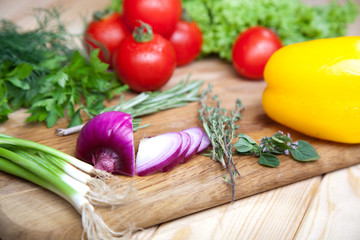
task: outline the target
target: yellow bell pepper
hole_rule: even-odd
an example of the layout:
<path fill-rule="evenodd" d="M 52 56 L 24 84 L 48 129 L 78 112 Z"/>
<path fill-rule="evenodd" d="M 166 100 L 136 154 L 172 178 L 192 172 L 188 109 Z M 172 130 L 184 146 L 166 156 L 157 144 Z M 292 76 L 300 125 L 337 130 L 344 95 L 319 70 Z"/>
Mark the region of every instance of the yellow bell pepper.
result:
<path fill-rule="evenodd" d="M 267 86 L 263 94 L 262 102 L 265 113 L 273 120 L 307 135 L 321 139 L 345 143 L 360 143 L 360 36 L 354 37 L 341 37 L 309 41 L 285 46 L 272 55 L 265 68 L 264 76 Z"/>

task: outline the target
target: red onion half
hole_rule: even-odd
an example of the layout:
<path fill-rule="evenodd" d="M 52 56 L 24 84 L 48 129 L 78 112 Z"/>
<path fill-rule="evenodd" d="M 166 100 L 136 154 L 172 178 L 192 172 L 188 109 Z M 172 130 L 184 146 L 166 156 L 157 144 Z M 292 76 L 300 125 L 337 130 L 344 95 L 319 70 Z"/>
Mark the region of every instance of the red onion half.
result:
<path fill-rule="evenodd" d="M 80 159 L 94 165 L 95 168 L 107 171 L 116 174 L 123 174 L 133 176 L 135 173 L 135 159 L 133 133 L 132 120 L 131 115 L 121 112 L 114 111 L 102 113 L 96 116 L 85 124 L 78 136 L 75 155 Z"/>

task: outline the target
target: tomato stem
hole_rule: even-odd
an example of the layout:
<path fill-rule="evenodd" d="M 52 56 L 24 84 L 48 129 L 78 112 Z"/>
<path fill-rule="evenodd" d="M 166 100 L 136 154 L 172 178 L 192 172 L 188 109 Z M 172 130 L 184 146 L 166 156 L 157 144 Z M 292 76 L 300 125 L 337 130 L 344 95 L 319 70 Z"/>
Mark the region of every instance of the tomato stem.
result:
<path fill-rule="evenodd" d="M 153 33 L 152 29 L 150 25 L 143 22 L 139 20 L 140 26 L 135 27 L 133 33 L 133 37 L 136 42 L 148 42 L 152 40 L 153 38 Z"/>
<path fill-rule="evenodd" d="M 111 14 L 113 12 L 109 9 L 107 9 L 103 11 L 95 11 L 93 14 L 93 20 L 96 21 L 100 21 L 106 17 L 107 16 Z"/>
<path fill-rule="evenodd" d="M 192 17 L 189 12 L 185 9 L 184 8 L 182 9 L 181 20 L 182 20 L 186 22 L 190 22 L 189 23 L 194 21 Z"/>

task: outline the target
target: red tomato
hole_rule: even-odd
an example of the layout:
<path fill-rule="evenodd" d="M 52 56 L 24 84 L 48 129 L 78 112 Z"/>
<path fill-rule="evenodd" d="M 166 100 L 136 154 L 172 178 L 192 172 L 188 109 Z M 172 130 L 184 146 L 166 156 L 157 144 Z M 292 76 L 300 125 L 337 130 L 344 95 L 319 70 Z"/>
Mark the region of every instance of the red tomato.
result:
<path fill-rule="evenodd" d="M 282 43 L 278 36 L 274 32 L 267 28 L 259 26 L 249 28 L 239 35 L 235 41 L 232 51 L 232 61 L 233 65 L 238 73 L 242 76 L 249 79 L 263 79 L 263 74 L 265 66 L 271 55 L 277 50 L 282 47 Z"/>
<path fill-rule="evenodd" d="M 177 63 L 178 66 L 184 65 L 189 63 L 195 59 L 200 53 L 203 41 L 202 33 L 196 22 L 192 21 L 193 22 L 182 21 L 182 20 L 177 23 L 176 28 L 170 38 L 170 41 L 174 47 L 176 55 Z"/>
<path fill-rule="evenodd" d="M 142 42 L 138 42 L 134 36 L 130 35 L 123 40 L 119 45 L 115 53 L 113 61 L 114 69 L 119 79 L 129 86 L 132 90 L 137 92 L 150 91 L 154 91 L 159 89 L 169 81 L 176 67 L 176 58 L 174 49 L 170 42 L 160 35 L 153 33 L 153 39 Z M 143 31 L 133 30 L 139 33 Z"/>
<path fill-rule="evenodd" d="M 115 50 L 117 46 L 124 37 L 129 34 L 129 32 L 124 24 L 123 25 L 122 17 L 119 13 L 113 12 L 115 13 L 110 14 L 99 20 L 93 20 L 88 26 L 85 32 L 84 39 L 86 48 L 89 53 L 91 50 L 99 48 L 100 50 L 99 57 L 103 62 L 108 63 L 111 67 L 112 63 L 112 57 Z"/>
<path fill-rule="evenodd" d="M 181 0 L 123 0 L 123 12 L 125 24 L 129 27 L 132 31 L 136 25 L 137 21 L 140 20 L 150 25 L 155 33 L 157 33 L 167 38 L 170 36 L 175 29 L 177 22 L 180 18 L 182 10 L 182 4 Z"/>

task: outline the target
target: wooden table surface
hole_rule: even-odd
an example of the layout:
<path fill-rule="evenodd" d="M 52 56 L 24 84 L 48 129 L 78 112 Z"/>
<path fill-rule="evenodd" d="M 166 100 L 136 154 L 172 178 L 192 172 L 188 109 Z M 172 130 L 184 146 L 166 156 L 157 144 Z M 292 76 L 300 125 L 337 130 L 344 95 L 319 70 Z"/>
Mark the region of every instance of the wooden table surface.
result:
<path fill-rule="evenodd" d="M 132 239 L 160 240 L 165 239 L 273 239 L 360 239 L 360 165 L 357 165 L 295 183 L 236 201 L 232 204 L 226 204 L 165 223 L 146 229 L 133 235 Z M 83 17 L 89 18 L 93 11 L 102 9 L 109 1 L 83 0 L 64 0 L 60 1 L 52 0 L 0 0 L 0 17 L 14 21 L 25 29 L 30 28 L 35 25 L 32 9 L 36 7 L 45 8 L 53 6 L 59 2 L 64 10 L 63 17 L 70 31 L 75 32 L 81 31 L 83 24 Z M 351 26 L 349 32 L 358 35 L 359 31 L 356 26 L 360 26 L 358 22 Z"/>

